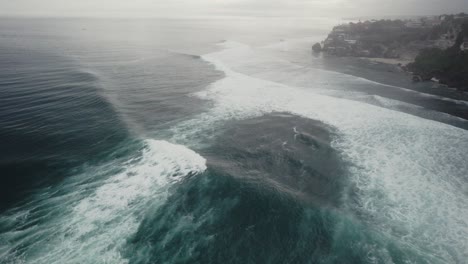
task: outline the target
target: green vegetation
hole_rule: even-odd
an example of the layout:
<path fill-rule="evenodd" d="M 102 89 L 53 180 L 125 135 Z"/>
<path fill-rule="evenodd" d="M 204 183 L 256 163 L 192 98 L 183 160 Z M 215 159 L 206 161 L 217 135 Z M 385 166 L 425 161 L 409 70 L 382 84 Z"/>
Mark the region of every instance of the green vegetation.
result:
<path fill-rule="evenodd" d="M 464 51 L 460 50 L 460 47 L 465 40 L 468 39 L 468 22 L 462 25 L 462 30 L 458 35 L 455 44 L 450 48 L 444 50 L 437 48 L 431 48 L 422 50 L 415 59 L 414 63 L 410 64 L 406 67 L 416 75 L 421 77 L 422 80 L 430 80 L 433 78 L 439 79 L 440 83 L 445 84 L 451 87 L 456 87 L 461 90 L 468 91 L 468 51 Z"/>
<path fill-rule="evenodd" d="M 372 57 L 393 58 L 399 58 L 410 53 L 416 54 L 420 45 L 431 45 L 426 43 L 419 43 L 428 40 L 431 33 L 431 27 L 425 26 L 421 23 L 416 27 L 408 27 L 408 21 L 396 20 L 379 20 L 377 21 L 368 21 L 355 23 L 351 23 L 335 27 L 324 42 L 324 49 L 327 53 L 342 56 Z M 435 32 L 431 34 L 439 36 L 439 32 Z"/>
<path fill-rule="evenodd" d="M 334 27 L 332 31 L 322 45 L 316 44 L 312 49 L 318 53 L 320 49 L 330 55 L 341 56 L 346 56 L 399 59 L 403 61 L 415 61 L 406 66 L 406 69 L 412 72 L 414 81 L 426 81 L 436 79 L 441 83 L 461 90 L 468 91 L 468 14 L 460 13 L 461 14 L 422 17 L 409 20 L 376 20 L 345 24 Z"/>

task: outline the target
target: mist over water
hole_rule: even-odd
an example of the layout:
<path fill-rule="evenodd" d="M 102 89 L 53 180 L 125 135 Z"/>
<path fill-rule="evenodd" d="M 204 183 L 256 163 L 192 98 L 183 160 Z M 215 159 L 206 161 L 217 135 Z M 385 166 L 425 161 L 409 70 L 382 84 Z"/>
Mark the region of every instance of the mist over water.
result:
<path fill-rule="evenodd" d="M 0 192 L 0 263 L 462 263 L 468 258 L 467 153 L 468 146 L 468 96 L 428 84 L 414 85 L 392 67 L 364 61 L 317 57 L 310 55 L 310 44 L 322 39 L 336 20 L 263 18 L 259 19 L 111 20 L 101 19 L 2 19 L 0 25 Z"/>

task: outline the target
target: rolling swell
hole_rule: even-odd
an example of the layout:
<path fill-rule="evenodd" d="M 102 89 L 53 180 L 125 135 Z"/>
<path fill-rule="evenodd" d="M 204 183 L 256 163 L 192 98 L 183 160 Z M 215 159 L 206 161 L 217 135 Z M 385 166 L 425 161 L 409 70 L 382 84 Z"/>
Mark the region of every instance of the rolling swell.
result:
<path fill-rule="evenodd" d="M 99 77 L 83 70 L 78 65 L 63 57 L 51 54 L 32 51 L 27 52 L 9 47 L 0 49 L 0 61 L 5 62 L 0 65 L 0 142 L 2 149 L 0 156 L 0 166 L 2 173 L 0 188 L 1 198 L 0 208 L 5 208 L 18 199 L 28 190 L 51 183 L 62 177 L 73 167 L 85 163 L 95 163 L 114 150 L 116 146 L 128 136 L 125 128 L 109 104 L 100 94 Z"/>
<path fill-rule="evenodd" d="M 416 253 L 386 239 L 362 224 L 347 212 L 342 200 L 346 184 L 346 164 L 330 145 L 333 131 L 330 127 L 318 122 L 283 113 L 275 113 L 270 115 L 227 123 L 213 146 L 201 152 L 207 159 L 208 171 L 195 177 L 186 178 L 161 207 L 157 201 L 156 206 L 148 211 L 137 232 L 129 241 L 124 252 L 130 263 L 343 263 L 369 263 L 391 261 L 398 263 L 419 259 Z"/>
<path fill-rule="evenodd" d="M 330 144 L 347 163 L 347 178 L 349 182 L 343 200 L 348 215 L 356 219 L 384 241 L 381 247 L 375 246 L 373 242 L 362 244 L 372 257 L 363 263 L 383 262 L 396 263 L 459 263 L 466 259 L 467 208 L 464 204 L 467 166 L 465 162 L 467 131 L 452 126 L 364 103 L 323 95 L 311 89 L 304 89 L 258 78 L 241 73 L 246 63 L 268 71 L 269 65 L 262 64 L 262 60 L 257 61 L 256 53 L 246 45 L 229 42 L 224 44 L 225 50 L 202 57 L 226 73 L 226 78 L 215 82 L 205 91 L 196 94 L 202 98 L 213 101 L 213 108 L 208 112 L 178 127 L 176 131 L 188 132 L 189 138 L 196 139 L 212 135 L 223 121 L 247 119 L 274 112 L 285 112 L 320 121 L 336 129 L 336 135 Z M 405 249 L 402 254 L 395 253 L 395 248 Z M 269 74 L 276 73 L 274 68 Z"/>
<path fill-rule="evenodd" d="M 201 99 L 191 96 L 194 92 L 204 90 L 207 85 L 223 77 L 222 73 L 214 70 L 213 66 L 195 56 L 171 52 L 159 54 L 154 57 L 144 58 L 134 63 L 117 63 L 113 61 L 106 63 L 100 62 L 95 66 L 103 76 L 106 93 L 110 94 L 109 98 L 130 129 L 146 138 L 162 138 L 161 131 L 206 110 L 206 106 Z"/>
<path fill-rule="evenodd" d="M 228 122 L 222 129 L 223 133 L 217 137 L 215 146 L 203 152 L 210 166 L 240 179 L 280 193 L 287 193 L 307 202 L 313 202 L 325 206 L 339 206 L 342 189 L 341 183 L 345 169 L 345 164 L 340 158 L 338 154 L 331 146 L 331 141 L 334 133 L 332 128 L 322 123 L 285 113 L 274 113 L 263 116 L 239 121 Z"/>
<path fill-rule="evenodd" d="M 40 191 L 29 204 L 15 208 L 0 216 L 0 263 L 128 263 L 121 253 L 128 238 L 137 230 L 143 214 L 149 205 L 155 206 L 165 201 L 172 187 L 184 178 L 199 174 L 206 169 L 205 159 L 183 146 L 171 144 L 165 141 L 147 140 L 137 143 L 138 149 L 133 154 L 91 167 L 81 173 L 68 177 L 59 185 Z"/>
<path fill-rule="evenodd" d="M 189 56 L 147 57 L 136 48 L 132 62 L 115 55 L 126 49 L 93 48 L 94 58 L 87 58 L 99 74 L 89 74 L 60 57 L 28 52 L 35 67 L 28 67 L 28 58 L 6 59 L 13 67 L 4 72 L 21 74 L 36 80 L 46 97 L 37 96 L 32 88 L 14 98 L 22 107 L 20 113 L 32 114 L 32 118 L 12 118 L 13 112 L 3 116 L 10 124 L 4 129 L 20 128 L 21 142 L 26 142 L 28 132 L 39 131 L 23 151 L 32 155 L 16 155 L 18 160 L 37 160 L 46 166 L 42 173 L 33 168 L 27 173 L 46 179 L 55 175 L 66 177 L 32 194 L 32 199 L 0 214 L 0 263 L 204 263 L 208 262 L 287 263 L 462 263 L 467 255 L 466 164 L 467 132 L 449 125 L 395 111 L 392 101 L 375 97 L 378 106 L 323 95 L 324 90 L 281 83 L 270 76 L 301 82 L 310 71 L 290 73 L 279 64 L 271 65 L 271 59 L 259 60 L 257 53 L 246 45 L 226 43 L 228 49 L 201 57 L 225 72 L 225 77 L 196 94 L 198 98 L 186 96 L 221 76 L 200 60 Z M 144 135 L 167 139 L 166 128 L 175 133 L 171 140 L 191 146 L 197 153 L 183 146 L 159 140 L 107 141 L 100 129 L 112 135 L 114 113 L 111 108 L 101 108 L 110 115 L 100 113 L 100 96 L 94 97 L 100 85 L 117 98 L 112 105 L 130 120 L 129 126 L 140 125 Z M 334 79 L 338 86 L 354 89 L 363 82 L 347 78 L 341 79 Z M 11 78 L 2 85 L 21 86 L 22 78 Z M 34 139 L 51 139 L 36 152 Z M 247 66 L 260 71 L 261 75 L 248 75 Z M 57 76 L 68 76 L 58 84 L 53 84 Z M 22 103 L 19 98 L 35 95 Z M 22 89 L 9 89 L 14 94 Z M 205 106 L 200 99 L 210 100 Z M 14 120 L 25 122 L 15 126 Z M 371 88 L 379 84 L 367 83 Z M 57 173 L 61 168 L 67 173 Z"/>

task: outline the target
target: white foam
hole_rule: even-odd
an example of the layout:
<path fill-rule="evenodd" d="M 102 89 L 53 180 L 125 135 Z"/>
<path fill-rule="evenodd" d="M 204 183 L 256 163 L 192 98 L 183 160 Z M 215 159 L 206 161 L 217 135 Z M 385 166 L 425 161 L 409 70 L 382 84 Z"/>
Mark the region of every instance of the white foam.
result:
<path fill-rule="evenodd" d="M 3 252 L 2 259 L 10 259 L 32 263 L 127 263 L 127 260 L 120 255 L 120 251 L 129 237 L 136 232 L 141 221 L 144 213 L 149 205 L 156 206 L 165 202 L 170 186 L 190 174 L 203 172 L 206 168 L 206 162 L 204 158 L 184 146 L 176 145 L 164 141 L 146 140 L 146 145 L 140 157 L 130 160 L 121 168 L 119 172 L 105 180 L 92 193 L 80 197 L 79 193 L 84 191 L 83 188 L 93 188 L 88 185 L 77 185 L 74 181 L 72 190 L 77 193 L 68 193 L 55 203 L 46 198 L 47 206 L 40 204 L 35 208 L 45 207 L 41 210 L 51 210 L 51 207 L 59 208 L 60 214 L 49 221 L 28 228 L 20 232 L 11 231 L 0 235 L 1 240 L 11 241 L 11 246 L 32 243 L 23 255 L 18 255 L 14 252 Z M 21 236 L 27 232 L 26 238 Z M 19 215 L 25 211 L 18 211 Z M 7 253 L 13 256 L 6 257 Z"/>
<path fill-rule="evenodd" d="M 244 55 L 248 58 L 236 61 L 234 57 L 225 56 L 226 54 L 217 54 L 218 58 L 222 58 L 223 62 L 228 63 L 231 69 L 237 72 L 247 74 L 250 76 L 294 86 L 299 87 L 305 87 L 318 89 L 322 88 L 331 89 L 344 90 L 339 86 L 345 81 L 356 85 L 363 84 L 374 84 L 376 88 L 385 89 L 391 88 L 407 93 L 422 97 L 449 102 L 460 105 L 468 106 L 468 101 L 455 99 L 414 90 L 398 86 L 385 84 L 349 74 L 336 72 L 323 69 L 305 67 L 283 59 L 270 56 L 273 54 L 268 50 L 285 51 L 290 51 L 283 48 L 297 43 L 307 43 L 307 52 L 310 52 L 310 43 L 314 43 L 309 39 L 292 39 L 261 47 L 263 48 L 254 49 L 243 44 L 229 41 L 224 47 L 229 49 L 242 47 Z M 248 52 L 250 56 L 246 56 Z M 256 59 L 249 59 L 251 57 Z"/>
<path fill-rule="evenodd" d="M 420 92 L 405 88 L 397 86 L 384 84 L 359 77 L 355 77 L 359 80 L 366 83 L 370 83 L 378 85 L 378 86 L 387 87 L 395 89 L 400 89 L 398 90 L 404 91 L 408 93 L 416 94 L 423 97 L 431 98 L 444 101 L 455 103 L 455 104 L 468 106 L 468 102 L 463 100 L 459 100 L 441 96 L 426 93 Z"/>
<path fill-rule="evenodd" d="M 353 184 L 352 190 L 357 193 L 358 201 L 346 200 L 346 206 L 364 216 L 364 220 L 373 225 L 375 229 L 397 241 L 436 259 L 449 263 L 459 263 L 468 258 L 468 207 L 467 200 L 468 150 L 468 132 L 451 126 L 395 111 L 359 102 L 336 98 L 321 94 L 315 90 L 289 86 L 241 74 L 233 69 L 243 70 L 244 65 L 250 67 L 256 63 L 264 72 L 268 70 L 269 65 L 262 65 L 263 57 L 257 61 L 253 50 L 244 45 L 231 43 L 225 49 L 202 57 L 227 74 L 225 78 L 216 82 L 205 91 L 198 93 L 201 98 L 212 100 L 214 105 L 212 110 L 189 122 L 200 127 L 211 127 L 220 120 L 232 118 L 246 118 L 276 111 L 287 112 L 321 121 L 337 128 L 340 136 L 333 141 L 333 145 L 352 165 L 349 170 L 349 177 Z"/>

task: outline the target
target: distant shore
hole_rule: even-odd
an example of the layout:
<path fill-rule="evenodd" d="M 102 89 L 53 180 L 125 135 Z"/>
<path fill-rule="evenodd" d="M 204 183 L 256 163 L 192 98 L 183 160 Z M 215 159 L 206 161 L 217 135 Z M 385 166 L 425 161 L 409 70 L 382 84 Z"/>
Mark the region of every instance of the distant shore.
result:
<path fill-rule="evenodd" d="M 416 82 L 425 81 L 433 81 L 468 92 L 468 14 L 461 13 L 454 15 L 429 16 L 411 20 L 377 20 L 352 22 L 335 26 L 325 40 L 320 43 L 315 43 L 312 47 L 313 52 L 323 52 L 331 56 L 344 57 L 352 57 L 373 62 L 399 66 L 403 70 L 412 75 L 412 80 Z"/>

